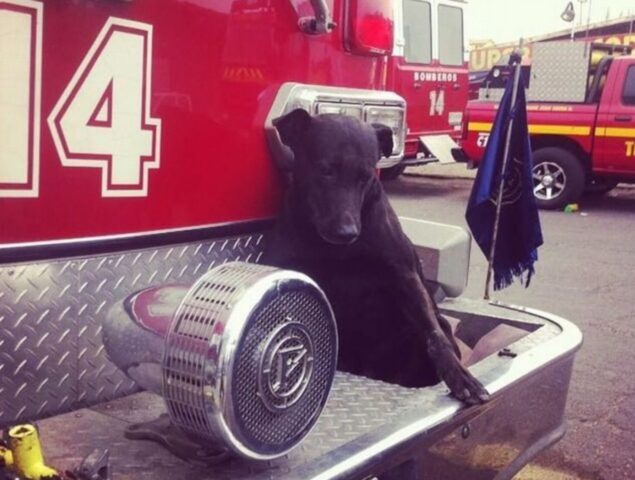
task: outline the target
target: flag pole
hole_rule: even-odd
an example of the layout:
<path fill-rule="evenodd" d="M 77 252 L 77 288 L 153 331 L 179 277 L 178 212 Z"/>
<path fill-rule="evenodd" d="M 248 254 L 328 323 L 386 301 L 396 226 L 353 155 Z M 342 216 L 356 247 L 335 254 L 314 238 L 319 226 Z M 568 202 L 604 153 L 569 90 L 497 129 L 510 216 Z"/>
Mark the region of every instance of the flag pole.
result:
<path fill-rule="evenodd" d="M 494 258 L 496 251 L 497 238 L 498 234 L 505 180 L 505 174 L 507 167 L 514 120 L 512 116 L 507 127 L 503 159 L 500 178 L 500 183 L 496 203 L 496 208 L 492 241 L 491 243 L 484 295 L 485 300 L 490 300 L 490 286 L 493 269 Z M 515 108 L 518 91 L 522 61 L 522 57 L 523 39 L 521 38 L 519 42 L 519 50 L 520 58 L 514 65 L 514 71 L 512 95 L 510 109 Z"/>

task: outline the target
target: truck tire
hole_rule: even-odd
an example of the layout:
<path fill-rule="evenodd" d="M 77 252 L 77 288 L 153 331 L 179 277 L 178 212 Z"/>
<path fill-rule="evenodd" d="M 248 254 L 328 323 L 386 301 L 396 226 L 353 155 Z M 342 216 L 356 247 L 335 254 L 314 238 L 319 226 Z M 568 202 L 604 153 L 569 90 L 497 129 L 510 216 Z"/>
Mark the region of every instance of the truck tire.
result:
<path fill-rule="evenodd" d="M 391 181 L 396 179 L 403 173 L 405 169 L 405 165 L 401 164 L 398 164 L 391 167 L 380 169 L 380 181 Z"/>
<path fill-rule="evenodd" d="M 578 201 L 584 190 L 585 184 L 585 172 L 582 164 L 576 156 L 567 150 L 557 147 L 546 147 L 536 150 L 533 155 L 534 163 L 532 175 L 534 194 L 538 207 L 542 209 L 560 209 L 568 204 Z"/>

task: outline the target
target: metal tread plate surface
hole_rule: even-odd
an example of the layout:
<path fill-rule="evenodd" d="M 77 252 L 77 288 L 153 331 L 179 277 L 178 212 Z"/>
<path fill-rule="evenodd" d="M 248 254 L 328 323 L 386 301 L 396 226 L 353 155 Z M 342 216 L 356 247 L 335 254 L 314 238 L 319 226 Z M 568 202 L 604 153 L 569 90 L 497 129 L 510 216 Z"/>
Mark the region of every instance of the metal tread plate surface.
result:
<path fill-rule="evenodd" d="M 250 462 L 234 459 L 213 467 L 204 467 L 182 461 L 152 442 L 126 440 L 122 434 L 128 424 L 152 420 L 165 411 L 164 401 L 158 396 L 144 392 L 38 422 L 48 463 L 62 469 L 75 467 L 83 457 L 96 448 L 110 448 L 115 479 L 235 479 L 277 479 L 314 478 L 305 474 L 327 459 L 330 464 L 334 454 L 349 459 L 369 446 L 415 424 L 425 424 L 427 429 L 442 423 L 453 429 L 451 418 L 460 415 L 463 406 L 447 395 L 447 389 L 442 385 L 420 389 L 411 389 L 338 372 L 326 407 L 315 428 L 299 447 L 283 458 L 267 462 Z M 533 355 L 532 349 L 560 336 L 562 329 L 556 324 L 527 313 L 506 310 L 483 302 L 450 301 L 447 305 L 449 312 L 532 323 L 541 327 L 514 343 L 511 348 L 520 356 L 516 359 L 491 355 L 471 368 L 480 380 L 494 392 L 493 403 L 502 390 L 509 391 L 509 385 L 493 385 L 527 355 Z"/>
<path fill-rule="evenodd" d="M 107 357 L 102 340 L 102 324 L 108 310 L 117 302 L 137 291 L 156 285 L 192 283 L 205 272 L 217 265 L 231 261 L 258 262 L 262 251 L 262 233 L 217 239 L 213 240 L 95 256 L 0 266 L 0 428 L 10 423 L 34 419 L 99 403 L 137 391 L 136 385 L 118 369 Z"/>
<path fill-rule="evenodd" d="M 589 54 L 590 50 L 585 42 L 556 41 L 554 42 L 537 42 L 533 46 L 530 88 L 527 93 L 528 101 L 537 102 L 584 102 L 588 83 L 589 69 Z"/>
<path fill-rule="evenodd" d="M 304 443 L 282 459 L 264 462 L 250 462 L 238 459 L 232 459 L 219 465 L 206 467 L 184 462 L 153 442 L 128 440 L 122 435 L 127 424 L 152 420 L 165 411 L 164 401 L 158 395 L 143 392 L 92 407 L 38 422 L 45 451 L 47 462 L 61 469 L 71 469 L 77 466 L 83 456 L 96 448 L 106 448 L 110 450 L 114 477 L 120 479 L 130 478 L 141 479 L 224 479 L 260 477 L 277 478 L 292 471 L 298 466 L 380 427 L 398 417 L 400 413 L 420 391 L 338 372 L 336 376 L 328 403 L 316 426 Z"/>
<path fill-rule="evenodd" d="M 72 258 L 37 260 L 12 264 L 0 264 L 0 428 L 17 422 L 34 420 L 111 400 L 138 391 L 137 386 L 108 359 L 103 344 L 104 321 L 112 307 L 134 293 L 150 287 L 175 284 L 191 284 L 211 268 L 230 261 L 259 262 L 263 250 L 265 230 L 242 235 L 220 236 L 201 241 L 103 254 L 85 254 Z M 425 270 L 428 278 L 436 278 L 440 257 L 433 248 L 420 252 L 425 260 Z"/>

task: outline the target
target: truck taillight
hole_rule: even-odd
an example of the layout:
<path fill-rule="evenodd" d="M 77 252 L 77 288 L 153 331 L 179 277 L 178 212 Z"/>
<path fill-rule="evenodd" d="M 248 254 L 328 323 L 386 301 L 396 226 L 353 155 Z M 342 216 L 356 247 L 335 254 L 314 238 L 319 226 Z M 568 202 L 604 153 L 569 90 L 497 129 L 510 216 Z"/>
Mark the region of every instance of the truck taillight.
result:
<path fill-rule="evenodd" d="M 392 51 L 394 32 L 392 6 L 391 0 L 349 0 L 349 6 L 347 24 L 347 47 L 352 53 L 386 55 Z"/>

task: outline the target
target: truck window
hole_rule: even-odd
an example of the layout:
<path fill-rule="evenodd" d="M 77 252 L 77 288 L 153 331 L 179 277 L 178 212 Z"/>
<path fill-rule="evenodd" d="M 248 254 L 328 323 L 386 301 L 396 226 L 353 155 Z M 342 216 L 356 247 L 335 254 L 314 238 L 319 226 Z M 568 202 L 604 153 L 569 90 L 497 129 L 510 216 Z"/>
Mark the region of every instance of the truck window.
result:
<path fill-rule="evenodd" d="M 442 65 L 457 66 L 463 65 L 464 60 L 463 43 L 463 14 L 462 9 L 445 5 L 439 5 L 438 10 L 438 30 L 439 60 Z"/>
<path fill-rule="evenodd" d="M 622 103 L 625 105 L 635 105 L 635 65 L 631 65 L 628 70 L 625 81 L 624 88 L 622 96 Z"/>
<path fill-rule="evenodd" d="M 409 63 L 427 64 L 431 62 L 432 54 L 431 13 L 431 7 L 429 2 L 418 0 L 404 0 L 404 7 L 405 60 Z"/>

